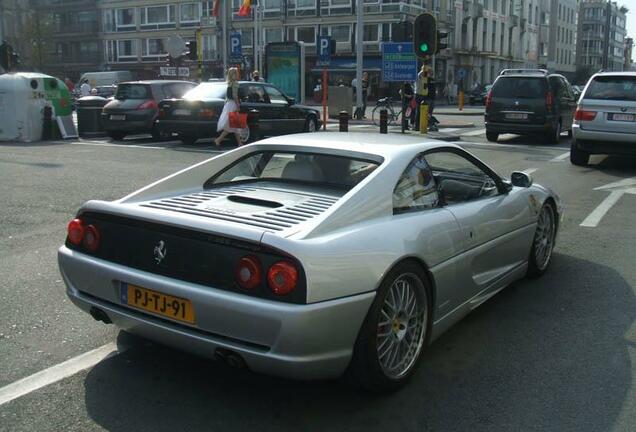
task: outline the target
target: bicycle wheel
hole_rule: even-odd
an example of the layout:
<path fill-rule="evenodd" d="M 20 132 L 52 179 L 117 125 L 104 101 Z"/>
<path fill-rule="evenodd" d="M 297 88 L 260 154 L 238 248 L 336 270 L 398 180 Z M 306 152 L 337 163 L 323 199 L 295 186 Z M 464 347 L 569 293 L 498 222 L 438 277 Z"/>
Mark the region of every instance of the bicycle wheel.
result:
<path fill-rule="evenodd" d="M 389 107 L 387 108 L 388 112 L 388 125 L 393 126 L 395 126 L 399 121 L 399 112 L 397 115 L 393 107 Z"/>
<path fill-rule="evenodd" d="M 376 105 L 373 110 L 372 113 L 372 121 L 374 125 L 379 127 L 380 123 L 380 113 L 381 109 L 384 109 L 384 107 L 380 105 Z"/>

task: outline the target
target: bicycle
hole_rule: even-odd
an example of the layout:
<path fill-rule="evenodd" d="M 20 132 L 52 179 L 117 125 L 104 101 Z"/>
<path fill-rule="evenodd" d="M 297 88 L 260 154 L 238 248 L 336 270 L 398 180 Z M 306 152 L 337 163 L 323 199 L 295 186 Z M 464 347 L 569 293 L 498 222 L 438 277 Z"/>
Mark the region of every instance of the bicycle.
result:
<path fill-rule="evenodd" d="M 398 124 L 402 116 L 403 111 L 401 108 L 397 113 L 392 105 L 393 99 L 390 97 L 386 97 L 377 100 L 376 105 L 372 112 L 372 121 L 375 126 L 380 126 L 380 112 L 383 108 L 387 110 L 387 124 L 391 126 Z M 408 106 L 407 109 L 406 116 L 408 117 L 410 108 Z"/>

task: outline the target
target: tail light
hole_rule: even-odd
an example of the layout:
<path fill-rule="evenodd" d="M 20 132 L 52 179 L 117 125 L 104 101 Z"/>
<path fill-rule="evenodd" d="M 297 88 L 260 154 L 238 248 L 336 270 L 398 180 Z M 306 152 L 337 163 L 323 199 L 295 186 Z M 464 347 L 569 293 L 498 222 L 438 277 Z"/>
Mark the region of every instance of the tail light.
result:
<path fill-rule="evenodd" d="M 158 105 L 156 101 L 154 100 L 148 100 L 139 105 L 137 108 L 139 110 L 158 109 Z"/>
<path fill-rule="evenodd" d="M 596 118 L 597 112 L 593 111 L 588 111 L 577 109 L 575 113 L 575 115 L 574 120 L 579 121 L 592 121 Z"/>
<path fill-rule="evenodd" d="M 485 102 L 485 108 L 487 109 L 491 107 L 492 103 L 492 90 L 490 90 L 487 94 Z"/>
<path fill-rule="evenodd" d="M 293 291 L 296 287 L 298 279 L 298 271 L 295 265 L 288 261 L 279 261 L 271 266 L 267 275 L 268 284 L 272 292 L 277 295 L 285 295 Z"/>
<path fill-rule="evenodd" d="M 215 113 L 214 110 L 210 109 L 201 109 L 199 112 L 199 117 L 207 118 L 211 118 L 213 117 Z"/>
<path fill-rule="evenodd" d="M 240 259 L 235 268 L 235 277 L 237 282 L 242 288 L 250 290 L 256 288 L 262 282 L 262 273 L 260 261 L 256 257 L 248 256 Z"/>
<path fill-rule="evenodd" d="M 88 225 L 84 230 L 83 244 L 86 249 L 94 253 L 98 248 L 100 243 L 101 237 L 98 229 L 93 225 Z"/>
<path fill-rule="evenodd" d="M 546 108 L 548 113 L 552 113 L 553 109 L 554 98 L 552 92 L 547 92 L 545 98 Z"/>
<path fill-rule="evenodd" d="M 77 218 L 69 222 L 67 226 L 67 234 L 69 241 L 73 244 L 78 246 L 82 243 L 84 236 L 84 226 L 82 220 Z"/>

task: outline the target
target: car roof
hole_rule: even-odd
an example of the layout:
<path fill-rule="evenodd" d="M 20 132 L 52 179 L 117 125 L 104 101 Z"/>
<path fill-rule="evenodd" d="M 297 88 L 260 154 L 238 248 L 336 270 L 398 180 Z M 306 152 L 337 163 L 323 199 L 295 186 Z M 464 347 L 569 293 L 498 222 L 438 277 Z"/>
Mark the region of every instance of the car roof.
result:
<path fill-rule="evenodd" d="M 259 141 L 258 144 L 301 146 L 311 148 L 316 147 L 341 151 L 348 151 L 379 156 L 385 158 L 413 155 L 432 149 L 446 147 L 460 148 L 454 144 L 424 137 L 410 135 L 384 134 L 374 134 L 350 132 L 351 133 L 312 133 L 284 135 L 269 138 Z"/>
<path fill-rule="evenodd" d="M 625 76 L 636 77 L 636 72 L 626 71 L 622 72 L 600 72 L 593 75 L 593 77 L 600 76 Z"/>

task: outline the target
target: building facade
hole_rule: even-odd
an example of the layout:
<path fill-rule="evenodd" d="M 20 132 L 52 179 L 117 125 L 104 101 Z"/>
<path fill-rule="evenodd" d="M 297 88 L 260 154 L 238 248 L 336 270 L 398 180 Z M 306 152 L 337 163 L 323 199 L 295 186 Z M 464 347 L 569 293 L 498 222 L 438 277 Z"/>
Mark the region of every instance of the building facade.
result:
<path fill-rule="evenodd" d="M 587 69 L 590 74 L 599 70 L 618 71 L 624 70 L 625 58 L 626 16 L 627 9 L 614 2 L 609 2 L 594 0 L 587 0 L 580 3 L 579 15 L 577 49 L 577 64 L 581 67 Z"/>
<path fill-rule="evenodd" d="M 573 80 L 576 68 L 577 23 L 578 19 L 578 0 L 541 0 L 540 9 L 539 65 L 553 72 L 560 73 Z"/>
<path fill-rule="evenodd" d="M 31 8 L 29 2 L 18 0 L 0 0 L 0 44 L 5 40 L 20 56 L 20 60 L 22 64 L 30 64 L 31 50 L 29 45 L 24 38 L 25 33 L 28 29 L 31 12 Z M 0 66 L 0 73 L 2 72 Z"/>

